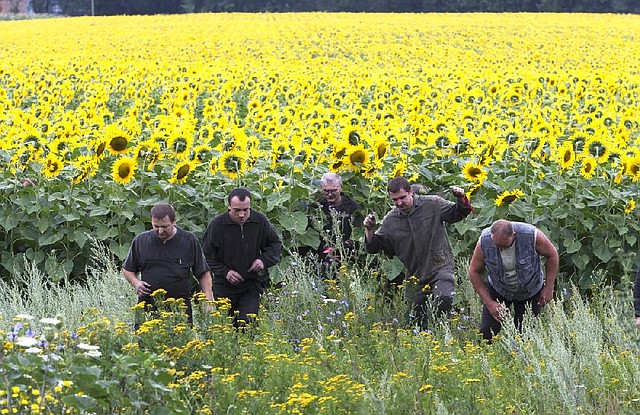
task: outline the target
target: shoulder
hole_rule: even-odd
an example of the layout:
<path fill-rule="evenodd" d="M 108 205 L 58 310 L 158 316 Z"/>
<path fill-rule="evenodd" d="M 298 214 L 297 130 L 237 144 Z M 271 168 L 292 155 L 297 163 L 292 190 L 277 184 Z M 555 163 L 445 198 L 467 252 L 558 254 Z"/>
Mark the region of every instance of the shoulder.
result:
<path fill-rule="evenodd" d="M 268 218 L 262 212 L 255 210 L 251 209 L 251 215 L 249 219 L 249 222 L 255 222 L 263 225 L 266 224 L 270 224 L 270 222 Z"/>
<path fill-rule="evenodd" d="M 182 239 L 189 240 L 195 240 L 197 241 L 198 239 L 195 234 L 191 232 L 178 227 L 176 227 L 177 232 L 176 235 L 177 236 Z"/>
<path fill-rule="evenodd" d="M 414 203 L 418 206 L 437 206 L 443 203 L 452 203 L 441 197 L 436 195 L 414 195 Z"/>
<path fill-rule="evenodd" d="M 226 212 L 215 216 L 210 220 L 209 226 L 223 224 L 227 222 L 231 222 L 228 212 Z"/>
<path fill-rule="evenodd" d="M 343 210 L 348 212 L 350 213 L 356 210 L 360 209 L 360 204 L 356 201 L 350 197 L 344 194 L 343 199 Z"/>
<path fill-rule="evenodd" d="M 136 235 L 136 236 L 133 241 L 135 243 L 146 243 L 152 240 L 155 236 L 155 235 L 153 230 L 149 230 Z"/>
<path fill-rule="evenodd" d="M 537 228 L 534 226 L 526 223 L 520 222 L 513 222 L 513 226 L 514 230 L 516 233 L 525 234 L 534 234 L 537 232 Z"/>

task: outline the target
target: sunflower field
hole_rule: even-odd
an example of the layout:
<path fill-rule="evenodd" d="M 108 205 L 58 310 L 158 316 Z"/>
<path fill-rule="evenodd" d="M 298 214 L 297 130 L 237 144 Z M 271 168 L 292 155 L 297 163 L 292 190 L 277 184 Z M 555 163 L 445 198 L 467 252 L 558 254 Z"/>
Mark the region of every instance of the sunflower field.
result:
<path fill-rule="evenodd" d="M 103 241 L 117 258 L 123 259 L 134 235 L 148 228 L 148 211 L 155 202 L 166 201 L 177 207 L 179 226 L 201 235 L 211 217 L 224 210 L 227 191 L 242 184 L 254 193 L 254 206 L 267 214 L 284 238 L 286 248 L 318 244 L 319 234 L 309 224 L 304 202 L 318 198 L 318 179 L 327 170 L 342 174 L 345 190 L 367 210 L 383 214 L 389 207 L 384 187 L 389 178 L 402 175 L 438 193 L 455 184 L 465 187 L 478 215 L 456 224 L 450 234 L 456 255 L 469 256 L 481 229 L 499 217 L 530 222 L 544 230 L 560 250 L 562 271 L 583 289 L 607 280 L 620 281 L 635 268 L 639 229 L 636 205 L 640 175 L 640 78 L 640 17 L 631 15 L 501 14 L 309 14 L 215 14 L 134 17 L 70 18 L 0 22 L 0 156 L 3 165 L 0 178 L 0 261 L 4 276 L 20 274 L 29 260 L 51 275 L 83 276 L 88 261 L 91 239 Z"/>

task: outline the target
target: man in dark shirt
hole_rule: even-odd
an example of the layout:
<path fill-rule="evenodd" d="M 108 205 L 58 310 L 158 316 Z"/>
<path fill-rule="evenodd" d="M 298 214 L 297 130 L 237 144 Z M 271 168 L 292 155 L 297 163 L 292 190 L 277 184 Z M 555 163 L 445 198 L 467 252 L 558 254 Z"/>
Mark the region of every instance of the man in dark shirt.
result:
<path fill-rule="evenodd" d="M 348 252 L 354 249 L 354 243 L 351 238 L 352 234 L 352 227 L 358 227 L 362 226 L 363 217 L 360 211 L 360 205 L 348 196 L 342 190 L 342 179 L 338 174 L 330 172 L 323 175 L 320 182 L 323 196 L 317 203 L 324 214 L 325 221 L 322 229 L 321 242 L 318 251 L 318 255 L 322 262 L 322 275 L 326 274 L 328 266 L 337 257 L 340 250 L 338 243 L 342 243 L 342 248 Z M 340 235 L 336 235 L 335 229 L 339 231 Z"/>
<path fill-rule="evenodd" d="M 202 244 L 204 253 L 213 275 L 214 295 L 216 299 L 227 298 L 231 301 L 230 315 L 235 316 L 234 325 L 238 327 L 250 322 L 252 316 L 257 316 L 260 298 L 268 281 L 267 269 L 279 261 L 282 248 L 282 243 L 274 228 L 265 215 L 251 208 L 251 194 L 246 188 L 235 188 L 228 196 L 228 211 L 213 218 L 207 227 Z"/>
<path fill-rule="evenodd" d="M 123 275 L 134 288 L 140 302 L 145 302 L 149 311 L 155 310 L 155 304 L 151 294 L 158 289 L 165 289 L 167 298 L 183 299 L 187 308 L 188 319 L 192 321 L 191 299 L 193 284 L 192 274 L 199 279 L 201 290 L 208 299 L 213 299 L 211 274 L 198 239 L 193 233 L 181 229 L 176 226 L 176 216 L 173 207 L 167 204 L 156 204 L 151 210 L 151 223 L 153 229 L 142 233 L 135 237 L 123 265 Z"/>

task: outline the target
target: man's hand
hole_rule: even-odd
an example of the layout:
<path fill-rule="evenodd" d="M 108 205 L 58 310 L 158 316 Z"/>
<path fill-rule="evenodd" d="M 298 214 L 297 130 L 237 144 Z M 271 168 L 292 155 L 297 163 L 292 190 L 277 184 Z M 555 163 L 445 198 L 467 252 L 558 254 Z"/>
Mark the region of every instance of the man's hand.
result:
<path fill-rule="evenodd" d="M 636 326 L 640 331 L 640 317 L 637 317 L 636 320 Z"/>
<path fill-rule="evenodd" d="M 366 216 L 366 217 L 363 222 L 363 226 L 367 229 L 369 230 L 373 229 L 376 225 L 376 216 L 373 212 Z"/>
<path fill-rule="evenodd" d="M 486 306 L 492 317 L 498 322 L 502 322 L 508 314 L 508 309 L 502 304 L 496 301 L 493 301 L 486 305 Z"/>
<path fill-rule="evenodd" d="M 249 272 L 259 272 L 263 270 L 265 268 L 263 263 L 261 259 L 257 258 L 259 259 L 254 260 L 249 270 Z"/>
<path fill-rule="evenodd" d="M 545 285 L 541 291 L 540 294 L 538 301 L 538 305 L 543 306 L 544 306 L 553 299 L 553 285 Z"/>
<path fill-rule="evenodd" d="M 450 189 L 452 193 L 457 199 L 466 198 L 465 190 L 460 187 L 456 186 L 452 186 Z"/>
<path fill-rule="evenodd" d="M 244 279 L 241 274 L 240 274 L 234 270 L 229 270 L 227 274 L 226 278 L 231 284 L 236 285 L 241 283 L 244 282 Z"/>
<path fill-rule="evenodd" d="M 136 293 L 139 297 L 146 296 L 151 294 L 151 289 L 150 291 L 151 286 L 150 284 L 142 280 L 138 279 L 134 284 L 134 288 Z"/>

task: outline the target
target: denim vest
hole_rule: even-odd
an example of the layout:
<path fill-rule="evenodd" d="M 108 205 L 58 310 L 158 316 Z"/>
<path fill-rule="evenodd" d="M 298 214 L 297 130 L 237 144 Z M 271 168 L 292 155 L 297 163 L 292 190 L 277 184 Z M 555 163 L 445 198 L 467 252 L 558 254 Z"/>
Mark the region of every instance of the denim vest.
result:
<path fill-rule="evenodd" d="M 509 300 L 523 301 L 533 296 L 541 290 L 543 285 L 543 276 L 540 257 L 535 248 L 535 227 L 525 223 L 513 222 L 513 227 L 515 234 L 515 246 L 517 281 L 521 298 L 510 298 L 506 286 L 505 274 L 499 249 L 495 245 L 491 238 L 490 228 L 484 229 L 480 237 L 480 242 L 486 268 L 488 272 L 488 281 L 498 294 Z"/>

